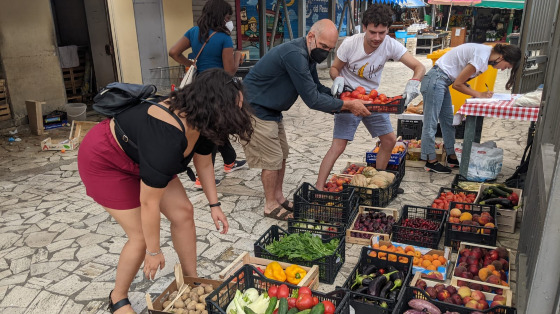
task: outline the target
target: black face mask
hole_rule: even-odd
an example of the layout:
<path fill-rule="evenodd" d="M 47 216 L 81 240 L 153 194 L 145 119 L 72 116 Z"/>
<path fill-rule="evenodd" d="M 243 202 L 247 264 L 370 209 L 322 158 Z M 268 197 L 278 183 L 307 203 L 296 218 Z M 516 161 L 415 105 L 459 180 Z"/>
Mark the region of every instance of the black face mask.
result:
<path fill-rule="evenodd" d="M 328 57 L 329 51 L 316 47 L 317 48 L 312 49 L 310 53 L 310 55 L 311 59 L 315 61 L 316 63 L 320 63 L 322 62 Z M 315 40 L 316 45 L 317 47 L 316 39 Z"/>

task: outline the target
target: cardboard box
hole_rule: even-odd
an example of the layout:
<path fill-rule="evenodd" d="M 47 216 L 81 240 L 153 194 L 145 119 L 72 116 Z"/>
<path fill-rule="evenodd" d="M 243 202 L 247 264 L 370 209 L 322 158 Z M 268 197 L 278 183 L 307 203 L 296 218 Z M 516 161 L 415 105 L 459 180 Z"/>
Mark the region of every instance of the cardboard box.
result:
<path fill-rule="evenodd" d="M 235 274 L 235 272 L 245 265 L 250 264 L 264 271 L 269 263 L 273 262 L 273 260 L 255 257 L 251 256 L 248 252 L 244 252 L 239 256 L 229 265 L 220 272 L 219 277 L 222 279 L 226 279 Z M 311 266 L 313 267 L 299 266 L 307 272 L 306 276 L 301 280 L 298 286 L 302 287 L 304 286 L 308 287 L 313 290 L 317 289 L 319 282 L 319 269 L 317 265 Z M 284 270 L 289 266 L 292 265 L 291 263 L 277 262 L 282 266 Z"/>
<path fill-rule="evenodd" d="M 91 128 L 97 124 L 97 122 L 81 121 L 72 121 L 72 123 L 69 138 L 64 140 L 56 140 L 53 144 L 53 140 L 49 137 L 41 141 L 41 148 L 43 151 L 52 150 L 75 150 L 79 145 L 81 141 L 85 135 Z"/>
<path fill-rule="evenodd" d="M 511 250 L 507 249 L 508 253 L 508 269 L 506 273 L 507 277 L 507 286 L 489 283 L 481 281 L 459 277 L 452 274 L 451 285 L 458 286 L 457 282 L 462 281 L 471 283 L 475 283 L 491 287 L 493 288 L 497 288 L 505 290 L 511 290 L 510 284 L 511 264 L 512 259 L 511 258 Z M 489 250 L 497 249 L 497 247 L 483 245 L 464 242 L 461 242 L 458 252 L 465 248 L 469 248 L 470 249 L 474 247 L 485 248 Z M 454 267 L 458 267 L 459 255 L 457 255 L 457 259 L 455 262 Z"/>
<path fill-rule="evenodd" d="M 430 278 L 428 279 L 443 281 L 447 279 L 447 273 L 452 265 L 450 260 L 451 258 L 451 247 L 444 247 L 444 250 L 439 250 L 428 248 L 421 247 L 405 244 L 394 242 L 380 240 L 379 237 L 372 237 L 371 245 L 379 244 L 380 246 L 385 245 L 389 247 L 391 245 L 398 247 L 403 247 L 403 249 L 408 246 L 412 246 L 415 250 L 420 251 L 421 255 L 432 254 L 436 254 L 445 257 L 446 261 L 447 261 L 445 265 L 439 266 L 436 271 L 426 269 L 420 266 L 412 265 L 412 270 L 413 274 L 417 273 L 421 273 L 422 278 Z"/>
<path fill-rule="evenodd" d="M 222 281 L 213 280 L 202 278 L 183 276 L 182 270 L 180 264 L 175 264 L 175 280 L 153 301 L 148 293 L 146 293 L 146 298 L 148 313 L 155 314 L 174 313 L 170 311 L 171 305 L 164 309 L 163 304 L 167 299 L 170 294 L 176 291 L 183 292 L 187 286 L 191 288 L 204 284 L 212 285 L 215 290 L 222 284 Z M 180 296 L 180 293 L 177 294 Z M 208 306 L 205 308 L 208 309 Z"/>
<path fill-rule="evenodd" d="M 498 232 L 514 233 L 515 231 L 516 223 L 518 215 L 518 212 L 522 211 L 522 189 L 511 188 L 519 197 L 518 205 L 521 206 L 517 209 L 504 209 L 496 208 L 497 214 L 496 221 L 498 228 Z M 483 191 L 491 185 L 485 184 L 481 184 L 480 188 L 478 192 L 478 196 L 475 202 L 478 203 L 482 195 L 482 191 Z"/>
<path fill-rule="evenodd" d="M 346 231 L 346 242 L 349 243 L 358 244 L 368 246 L 371 244 L 371 238 L 378 235 L 381 240 L 388 241 L 390 240 L 390 234 L 379 233 L 357 230 L 354 229 L 354 225 L 356 221 L 361 214 L 370 212 L 371 211 L 377 211 L 386 213 L 386 215 L 392 215 L 396 224 L 399 218 L 399 210 L 391 208 L 385 208 L 366 206 L 360 206 L 359 209 L 358 214 L 349 227 Z M 362 238 L 351 235 L 353 234 L 357 234 L 362 235 L 367 235 L 367 238 Z"/>
<path fill-rule="evenodd" d="M 506 302 L 505 306 L 511 307 L 512 305 L 512 291 L 508 289 L 509 290 L 503 290 L 503 296 L 506 297 Z M 492 302 L 493 299 L 496 295 L 497 294 L 481 291 L 485 296 L 486 302 L 487 300 L 489 307 Z M 416 273 L 411 281 L 410 286 L 414 287 L 418 281 L 422 278 L 420 273 Z M 433 287 L 437 284 L 440 284 L 441 282 L 434 281 L 427 279 L 421 279 L 426 282 L 427 286 L 425 287 Z M 455 285 L 451 285 L 454 286 L 457 290 L 461 287 Z"/>

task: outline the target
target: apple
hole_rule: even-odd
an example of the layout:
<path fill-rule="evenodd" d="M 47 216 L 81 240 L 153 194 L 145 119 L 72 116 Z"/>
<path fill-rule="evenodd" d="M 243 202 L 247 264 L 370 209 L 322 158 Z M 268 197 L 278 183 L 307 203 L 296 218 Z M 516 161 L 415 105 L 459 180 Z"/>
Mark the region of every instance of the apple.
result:
<path fill-rule="evenodd" d="M 465 248 L 461 250 L 460 253 L 461 256 L 465 256 L 465 257 L 469 256 L 471 251 L 469 249 Z"/>
<path fill-rule="evenodd" d="M 477 260 L 481 258 L 482 256 L 482 252 L 479 250 L 474 250 L 472 251 L 470 256 L 472 256 L 476 258 Z"/>
<path fill-rule="evenodd" d="M 491 250 L 488 252 L 490 257 L 492 260 L 493 262 L 493 260 L 497 260 L 499 259 L 499 255 L 498 251 L 494 250 Z"/>
<path fill-rule="evenodd" d="M 444 303 L 455 304 L 452 298 L 450 297 L 449 297 L 444 300 L 443 301 Z"/>
<path fill-rule="evenodd" d="M 444 290 L 442 290 L 438 293 L 437 298 L 438 300 L 443 301 L 451 296 L 448 291 L 443 289 Z"/>
<path fill-rule="evenodd" d="M 435 289 L 438 293 L 442 291 L 443 290 L 445 290 L 445 286 L 443 284 L 439 283 L 434 286 Z"/>
<path fill-rule="evenodd" d="M 422 290 L 426 290 L 425 289 L 427 285 L 425 281 L 423 280 L 418 280 L 418 281 L 415 286 L 416 287 Z"/>
<path fill-rule="evenodd" d="M 464 299 L 466 297 L 470 297 L 471 295 L 471 290 L 470 288 L 466 286 L 461 286 L 457 292 L 460 297 Z"/>
<path fill-rule="evenodd" d="M 469 296 L 465 297 L 463 299 L 463 304 L 467 304 L 468 302 L 472 300 L 473 299 Z"/>
<path fill-rule="evenodd" d="M 457 293 L 457 289 L 453 286 L 450 285 L 446 287 L 446 290 L 449 292 L 451 296 Z"/>
<path fill-rule="evenodd" d="M 505 306 L 505 302 L 501 301 L 493 301 L 490 305 L 490 307 L 501 306 Z"/>
<path fill-rule="evenodd" d="M 474 300 L 472 300 L 468 301 L 465 305 L 465 307 L 474 309 L 478 309 L 478 301 Z"/>
<path fill-rule="evenodd" d="M 479 270 L 479 269 L 478 265 L 474 264 L 471 264 L 470 266 L 469 264 L 468 271 L 473 274 L 478 274 Z"/>
<path fill-rule="evenodd" d="M 481 300 L 485 300 L 485 296 L 484 295 L 481 291 L 477 290 L 475 290 L 471 292 L 471 296 L 474 300 L 478 301 Z"/>
<path fill-rule="evenodd" d="M 460 295 L 458 294 L 453 294 L 451 298 L 454 304 L 459 305 L 463 305 L 463 301 Z"/>
<path fill-rule="evenodd" d="M 471 254 L 468 258 L 467 256 L 467 261 L 466 261 L 468 265 L 474 265 L 472 264 L 477 265 L 478 263 L 478 259 L 472 255 Z"/>
<path fill-rule="evenodd" d="M 488 302 L 485 300 L 479 300 L 478 303 L 478 309 L 480 310 L 484 310 L 489 308 Z"/>
<path fill-rule="evenodd" d="M 437 297 L 438 292 L 436 291 L 434 287 L 427 287 L 425 290 L 425 291 L 429 296 L 430 298 L 434 299 L 438 298 Z"/>

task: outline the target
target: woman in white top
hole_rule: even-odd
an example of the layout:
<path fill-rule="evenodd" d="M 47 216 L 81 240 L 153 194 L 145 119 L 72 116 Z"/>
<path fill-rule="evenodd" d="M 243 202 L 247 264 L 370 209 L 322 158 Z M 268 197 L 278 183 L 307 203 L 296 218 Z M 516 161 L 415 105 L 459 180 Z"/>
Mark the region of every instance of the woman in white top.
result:
<path fill-rule="evenodd" d="M 493 47 L 481 44 L 467 43 L 454 48 L 439 58 L 435 65 L 423 78 L 420 90 L 423 96 L 424 108 L 424 117 L 422 134 L 421 159 L 426 161 L 425 170 L 440 173 L 450 173 L 451 169 L 437 162 L 435 150 L 435 135 L 437 128 L 438 118 L 440 124 L 447 156 L 447 163 L 451 168 L 459 165 L 454 151 L 455 137 L 455 129 L 453 125 L 453 108 L 449 88 L 451 84 L 456 91 L 478 98 L 487 98 L 492 97 L 493 92 L 479 92 L 470 87 L 467 81 L 485 72 L 490 65 L 499 70 L 512 69 L 509 80 L 506 84 L 506 89 L 510 89 L 513 85 L 516 72 L 521 59 L 521 51 L 517 46 L 504 44 L 497 44 Z"/>

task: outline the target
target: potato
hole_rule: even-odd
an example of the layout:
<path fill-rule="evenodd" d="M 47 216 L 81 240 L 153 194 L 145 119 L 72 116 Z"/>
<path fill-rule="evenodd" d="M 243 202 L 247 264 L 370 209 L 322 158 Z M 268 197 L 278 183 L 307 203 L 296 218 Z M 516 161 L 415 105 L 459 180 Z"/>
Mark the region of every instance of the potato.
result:
<path fill-rule="evenodd" d="M 186 304 L 190 303 L 190 301 L 192 301 L 187 295 L 187 298 L 182 301 Z"/>
<path fill-rule="evenodd" d="M 207 305 L 203 303 L 199 303 L 197 304 L 196 304 L 195 308 L 197 311 L 201 311 L 205 310 L 206 306 Z"/>
<path fill-rule="evenodd" d="M 202 312 L 199 310 L 195 310 L 195 312 L 196 314 L 200 314 Z"/>
<path fill-rule="evenodd" d="M 209 294 L 205 294 L 205 295 L 200 296 L 198 300 L 199 302 L 205 304 L 206 302 L 205 300 L 208 295 Z"/>
<path fill-rule="evenodd" d="M 199 296 L 197 292 L 193 290 L 193 292 L 192 290 L 189 294 L 190 299 L 193 300 L 198 300 Z"/>
<path fill-rule="evenodd" d="M 188 298 L 190 301 L 190 297 L 189 294 L 183 294 L 181 298 L 183 301 L 187 300 Z M 189 303 L 187 302 L 185 302 L 185 303 Z"/>
<path fill-rule="evenodd" d="M 189 309 L 188 314 L 196 314 L 196 311 L 194 310 L 190 310 Z"/>
<path fill-rule="evenodd" d="M 214 291 L 212 290 L 214 290 L 212 285 L 206 285 L 204 288 L 205 293 L 208 294 L 212 292 Z"/>
<path fill-rule="evenodd" d="M 196 306 L 196 304 L 199 303 L 193 300 L 192 302 L 191 300 L 191 302 L 187 304 L 186 309 L 189 310 L 194 310 Z"/>
<path fill-rule="evenodd" d="M 203 314 L 209 314 L 207 310 L 204 310 L 200 313 Z"/>
<path fill-rule="evenodd" d="M 168 300 L 173 301 L 171 300 L 175 299 L 178 294 L 178 291 L 174 291 L 174 292 L 170 294 Z"/>
<path fill-rule="evenodd" d="M 177 314 L 182 314 L 186 313 L 185 309 L 181 308 L 177 308 L 179 309 L 175 309 L 174 313 Z"/>
<path fill-rule="evenodd" d="M 199 286 L 194 289 L 192 290 L 194 291 L 200 296 L 205 294 L 205 291 L 203 287 Z"/>
<path fill-rule="evenodd" d="M 163 304 L 163 308 L 167 308 L 168 305 L 171 304 L 171 301 L 167 300 L 169 301 L 165 301 Z"/>
<path fill-rule="evenodd" d="M 185 307 L 185 303 L 181 300 L 180 299 L 176 301 L 175 301 L 173 306 L 176 308 L 183 308 Z"/>
<path fill-rule="evenodd" d="M 190 287 L 186 287 L 183 293 L 184 294 L 189 294 L 191 292 L 191 288 Z"/>

